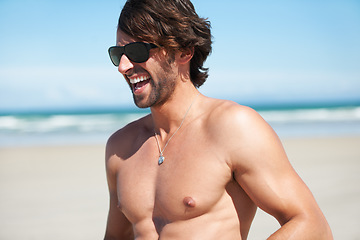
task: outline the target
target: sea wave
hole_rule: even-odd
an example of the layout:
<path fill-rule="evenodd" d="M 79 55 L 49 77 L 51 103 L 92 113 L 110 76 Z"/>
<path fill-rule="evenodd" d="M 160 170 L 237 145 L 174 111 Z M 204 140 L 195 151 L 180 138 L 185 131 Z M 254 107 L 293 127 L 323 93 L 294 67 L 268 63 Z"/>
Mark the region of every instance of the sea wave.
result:
<path fill-rule="evenodd" d="M 265 120 L 270 122 L 277 123 L 305 122 L 343 122 L 360 121 L 360 107 L 345 107 L 341 108 L 328 108 L 308 109 L 304 109 L 280 110 L 261 111 L 259 112 Z"/>
<path fill-rule="evenodd" d="M 33 115 L 25 116 L 0 116 L 0 132 L 12 133 L 43 133 L 76 132 L 82 133 L 91 132 L 101 132 L 114 130 L 123 126 L 127 123 L 132 121 L 142 116 L 143 115 L 133 113 L 131 114 L 100 114 L 78 115 L 75 114 L 71 115 L 39 115 L 31 116 Z"/>
<path fill-rule="evenodd" d="M 60 143 L 87 143 L 91 142 L 100 143 L 104 143 L 111 134 L 124 126 L 128 123 L 142 117 L 147 113 L 130 112 L 122 113 L 103 113 L 81 114 L 44 114 L 8 115 L 0 116 L 0 146 L 16 145 Z M 307 136 L 351 135 L 360 135 L 360 107 L 344 107 L 340 108 L 295 109 L 281 110 L 271 110 L 259 111 L 260 115 L 273 127 L 280 137 Z"/>

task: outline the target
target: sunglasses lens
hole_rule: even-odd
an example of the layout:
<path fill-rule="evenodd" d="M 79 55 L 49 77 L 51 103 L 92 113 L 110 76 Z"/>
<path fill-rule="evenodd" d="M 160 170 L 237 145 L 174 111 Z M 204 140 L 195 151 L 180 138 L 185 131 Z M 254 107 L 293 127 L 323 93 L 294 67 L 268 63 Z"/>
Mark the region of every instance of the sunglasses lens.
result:
<path fill-rule="evenodd" d="M 136 42 L 128 45 L 125 48 L 125 53 L 128 58 L 134 62 L 139 63 L 141 63 L 147 61 L 149 57 L 149 52 L 145 44 Z"/>
<path fill-rule="evenodd" d="M 114 46 L 109 48 L 108 52 L 112 62 L 115 66 L 119 66 L 121 58 L 124 53 L 130 60 L 136 63 L 142 63 L 147 61 L 149 57 L 149 49 L 157 47 L 153 44 L 146 43 L 140 42 L 133 42 L 135 43 L 131 43 L 124 46 Z"/>
<path fill-rule="evenodd" d="M 117 47 L 110 47 L 109 50 L 109 55 L 112 62 L 115 66 L 119 66 L 120 61 L 121 57 L 122 56 L 124 52 L 123 48 Z"/>

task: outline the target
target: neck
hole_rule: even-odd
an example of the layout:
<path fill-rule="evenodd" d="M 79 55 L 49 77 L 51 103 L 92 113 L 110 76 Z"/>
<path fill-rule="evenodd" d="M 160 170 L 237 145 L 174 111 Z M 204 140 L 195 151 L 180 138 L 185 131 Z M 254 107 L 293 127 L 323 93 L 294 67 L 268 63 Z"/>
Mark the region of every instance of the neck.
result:
<path fill-rule="evenodd" d="M 200 93 L 198 91 L 194 86 L 190 91 L 180 92 L 178 91 L 173 93 L 173 95 L 163 104 L 161 106 L 151 107 L 151 114 L 153 119 L 154 125 L 154 129 L 162 138 L 166 138 L 166 135 L 173 133 L 180 125 L 183 122 L 185 115 L 187 119 L 191 119 L 191 111 L 190 107 L 193 108 L 194 101 Z"/>

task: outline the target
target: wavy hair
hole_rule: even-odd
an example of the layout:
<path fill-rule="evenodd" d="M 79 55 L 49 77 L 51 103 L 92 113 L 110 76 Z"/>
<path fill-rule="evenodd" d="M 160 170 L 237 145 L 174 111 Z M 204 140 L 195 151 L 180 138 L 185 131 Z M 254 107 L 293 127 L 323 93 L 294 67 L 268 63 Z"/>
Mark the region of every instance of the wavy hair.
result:
<path fill-rule="evenodd" d="M 190 62 L 190 78 L 195 87 L 200 87 L 206 80 L 208 76 L 208 68 L 204 68 L 203 65 L 208 56 L 211 52 L 212 48 L 211 24 L 208 20 L 198 16 L 192 3 L 188 0 L 127 0 L 121 12 L 118 24 L 118 29 L 131 36 L 141 40 L 153 43 L 166 49 L 170 54 L 177 50 L 188 49 L 194 49 L 194 55 Z"/>

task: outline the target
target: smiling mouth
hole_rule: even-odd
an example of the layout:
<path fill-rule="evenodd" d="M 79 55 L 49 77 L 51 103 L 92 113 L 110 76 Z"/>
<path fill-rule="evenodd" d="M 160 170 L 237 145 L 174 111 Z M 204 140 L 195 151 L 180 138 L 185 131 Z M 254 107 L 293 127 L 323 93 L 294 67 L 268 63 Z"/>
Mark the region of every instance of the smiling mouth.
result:
<path fill-rule="evenodd" d="M 132 86 L 134 92 L 138 93 L 142 89 L 150 82 L 150 76 L 141 76 L 139 77 L 129 78 L 129 80 Z"/>

